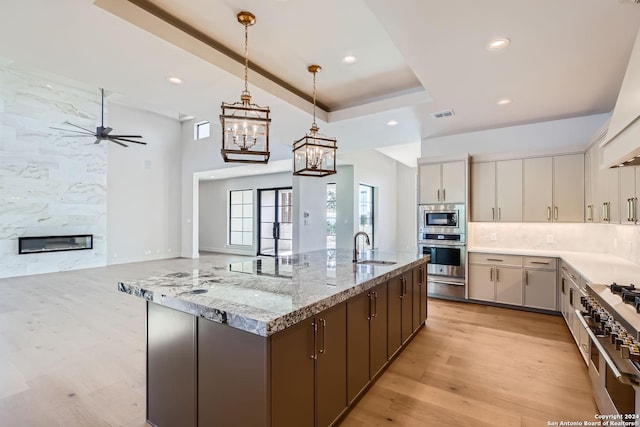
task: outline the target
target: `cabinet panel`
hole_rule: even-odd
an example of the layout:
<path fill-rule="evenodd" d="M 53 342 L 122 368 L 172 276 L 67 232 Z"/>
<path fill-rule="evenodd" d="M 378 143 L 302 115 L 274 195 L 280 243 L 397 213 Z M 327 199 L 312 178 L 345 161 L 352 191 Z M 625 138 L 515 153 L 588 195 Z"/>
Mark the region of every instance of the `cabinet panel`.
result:
<path fill-rule="evenodd" d="M 496 296 L 495 301 L 501 303 L 517 305 L 522 305 L 522 271 L 520 268 L 504 267 L 495 267 L 494 272 L 496 289 L 495 292 Z"/>
<path fill-rule="evenodd" d="M 469 253 L 469 262 L 474 263 L 494 264 L 499 265 L 522 266 L 522 257 L 518 255 L 492 254 L 480 253 Z"/>
<path fill-rule="evenodd" d="M 561 222 L 584 222 L 583 208 L 584 200 L 584 156 L 580 154 L 571 155 L 557 156 L 553 158 L 554 170 L 553 180 L 554 184 L 553 197 L 554 201 L 553 214 L 553 220 Z"/>
<path fill-rule="evenodd" d="M 523 185 L 522 160 L 496 161 L 496 220 L 506 222 L 518 222 L 522 221 L 522 201 Z"/>
<path fill-rule="evenodd" d="M 466 203 L 466 170 L 464 161 L 459 161 L 455 162 L 442 163 L 442 188 L 441 201 L 448 203 Z"/>
<path fill-rule="evenodd" d="M 347 389 L 347 393 L 348 401 L 351 402 L 368 382 L 370 377 L 369 368 L 369 336 L 370 300 L 368 291 L 348 300 L 347 305 L 347 372 L 348 376 Z"/>
<path fill-rule="evenodd" d="M 489 265 L 485 265 L 469 264 L 469 278 L 468 282 L 469 286 L 469 298 L 478 300 L 493 301 L 495 300 L 494 271 L 494 267 Z"/>
<path fill-rule="evenodd" d="M 374 294 L 372 316 L 370 323 L 370 378 L 373 378 L 382 368 L 388 360 L 387 349 L 387 330 L 388 326 L 387 309 L 388 304 L 387 297 L 387 282 L 376 286 L 373 290 Z"/>
<path fill-rule="evenodd" d="M 553 162 L 551 157 L 525 159 L 523 162 L 523 178 L 524 182 L 523 191 L 523 206 L 524 204 L 523 219 L 526 222 L 550 222 L 552 218 L 553 188 Z"/>
<path fill-rule="evenodd" d="M 428 164 L 419 166 L 420 180 L 419 185 L 420 191 L 420 203 L 436 203 L 440 202 L 441 194 L 441 164 Z"/>
<path fill-rule="evenodd" d="M 314 329 L 316 325 L 313 318 L 304 321 L 271 336 L 271 388 L 272 410 L 272 425 L 282 427 L 315 427 L 315 363 L 312 357 L 314 353 Z"/>
<path fill-rule="evenodd" d="M 413 317 L 412 313 L 413 305 L 413 277 L 411 271 L 410 271 L 402 275 L 404 289 L 402 299 L 401 315 L 402 319 L 401 323 L 401 338 L 403 344 L 413 333 Z"/>
<path fill-rule="evenodd" d="M 346 360 L 347 356 L 346 347 L 346 304 L 342 303 L 329 309 L 317 316 L 318 322 L 318 352 L 316 378 L 317 396 L 317 418 L 319 427 L 328 427 L 342 412 L 347 406 L 347 379 Z"/>
<path fill-rule="evenodd" d="M 402 343 L 401 330 L 401 314 L 402 300 L 401 296 L 403 287 L 401 277 L 400 276 L 389 279 L 388 286 L 388 342 L 387 355 L 390 359 L 400 347 Z"/>
<path fill-rule="evenodd" d="M 413 325 L 415 331 L 425 322 L 427 313 L 426 272 L 426 265 L 422 265 L 413 269 L 413 287 L 414 291 L 413 296 Z"/>
<path fill-rule="evenodd" d="M 556 310 L 556 272 L 551 270 L 540 270 L 526 269 L 524 280 L 524 298 L 525 296 L 524 306 L 550 310 Z"/>
<path fill-rule="evenodd" d="M 471 167 L 471 220 L 478 222 L 487 222 L 495 220 L 496 189 L 496 169 L 495 162 L 488 162 L 484 163 L 473 163 Z"/>

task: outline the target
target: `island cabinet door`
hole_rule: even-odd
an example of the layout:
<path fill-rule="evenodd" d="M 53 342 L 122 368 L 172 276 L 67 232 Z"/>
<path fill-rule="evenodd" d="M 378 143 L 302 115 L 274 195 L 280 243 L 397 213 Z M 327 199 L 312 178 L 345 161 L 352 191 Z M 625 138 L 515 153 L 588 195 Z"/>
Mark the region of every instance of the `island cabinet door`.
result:
<path fill-rule="evenodd" d="M 387 329 L 388 325 L 387 312 L 387 283 L 383 283 L 372 289 L 372 304 L 369 335 L 370 333 L 369 370 L 370 378 L 373 379 L 381 370 L 388 360 L 387 347 Z"/>
<path fill-rule="evenodd" d="M 409 271 L 402 275 L 403 287 L 401 314 L 402 318 L 401 325 L 401 335 L 402 343 L 406 342 L 412 334 L 414 330 L 413 325 L 413 278 L 412 271 Z"/>
<path fill-rule="evenodd" d="M 395 354 L 402 345 L 401 326 L 402 318 L 401 314 L 403 295 L 403 285 L 402 276 L 398 276 L 389 280 L 388 285 L 388 338 L 387 355 L 389 360 Z"/>
<path fill-rule="evenodd" d="M 347 389 L 348 401 L 351 402 L 369 382 L 370 376 L 369 356 L 370 338 L 370 325 L 373 300 L 373 289 L 369 292 L 364 292 L 352 298 L 347 301 L 347 374 L 348 378 Z M 385 361 L 386 359 L 386 344 L 384 349 Z"/>
<path fill-rule="evenodd" d="M 272 427 L 315 427 L 315 368 L 317 324 L 315 318 L 310 318 L 271 336 L 271 405 Z"/>
<path fill-rule="evenodd" d="M 321 313 L 316 317 L 319 328 L 318 333 L 318 354 L 316 362 L 317 417 L 318 427 L 328 427 L 336 420 L 347 407 L 347 368 L 346 303 L 342 303 Z"/>
<path fill-rule="evenodd" d="M 424 322 L 426 320 L 427 304 L 426 295 L 427 297 L 426 270 L 425 264 L 413 269 L 413 297 L 412 301 L 413 305 L 413 328 L 415 332 Z"/>

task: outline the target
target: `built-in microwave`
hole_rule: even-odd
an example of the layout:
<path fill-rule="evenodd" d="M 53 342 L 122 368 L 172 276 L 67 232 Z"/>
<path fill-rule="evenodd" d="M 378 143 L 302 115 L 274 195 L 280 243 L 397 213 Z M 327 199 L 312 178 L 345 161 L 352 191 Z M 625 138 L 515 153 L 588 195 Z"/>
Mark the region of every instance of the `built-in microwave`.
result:
<path fill-rule="evenodd" d="M 464 204 L 426 204 L 419 206 L 419 228 L 421 233 L 435 233 L 458 234 L 465 234 L 465 229 L 466 213 Z M 418 241 L 426 239 L 419 237 Z"/>

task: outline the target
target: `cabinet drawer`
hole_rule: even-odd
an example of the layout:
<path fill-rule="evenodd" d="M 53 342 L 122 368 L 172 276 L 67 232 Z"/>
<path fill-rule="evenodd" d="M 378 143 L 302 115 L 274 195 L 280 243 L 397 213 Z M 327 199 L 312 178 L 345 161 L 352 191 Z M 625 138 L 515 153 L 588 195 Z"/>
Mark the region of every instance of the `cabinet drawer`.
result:
<path fill-rule="evenodd" d="M 577 287 L 581 287 L 580 286 L 581 277 L 577 274 L 575 270 L 566 263 L 562 262 L 560 267 L 561 271 L 561 273 L 566 275 L 570 280 L 574 282 L 574 283 Z"/>
<path fill-rule="evenodd" d="M 530 268 L 546 269 L 555 270 L 556 268 L 556 258 L 546 257 L 530 257 L 528 256 L 524 258 L 524 266 Z"/>
<path fill-rule="evenodd" d="M 484 264 L 505 265 L 518 266 L 522 266 L 522 257 L 517 255 L 492 254 L 476 253 L 469 253 L 469 260 L 471 263 Z"/>

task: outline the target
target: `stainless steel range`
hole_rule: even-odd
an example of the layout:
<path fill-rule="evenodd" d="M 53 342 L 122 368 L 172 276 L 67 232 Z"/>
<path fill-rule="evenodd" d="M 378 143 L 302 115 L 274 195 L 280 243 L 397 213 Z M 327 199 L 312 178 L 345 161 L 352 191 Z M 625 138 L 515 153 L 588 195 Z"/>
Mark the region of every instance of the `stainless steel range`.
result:
<path fill-rule="evenodd" d="M 430 255 L 431 259 L 428 265 L 428 292 L 430 296 L 447 298 L 464 299 L 466 295 L 465 283 L 466 279 L 466 210 L 464 204 L 429 204 L 419 206 L 418 252 L 422 254 Z"/>
<path fill-rule="evenodd" d="M 640 425 L 640 338 L 640 291 L 633 285 L 619 285 L 615 283 L 607 286 L 588 284 L 586 296 L 580 298 L 583 308 L 578 318 L 583 324 L 590 339 L 590 350 L 589 371 L 596 403 L 601 414 L 611 414 L 620 416 L 619 420 L 628 422 L 622 425 Z"/>

